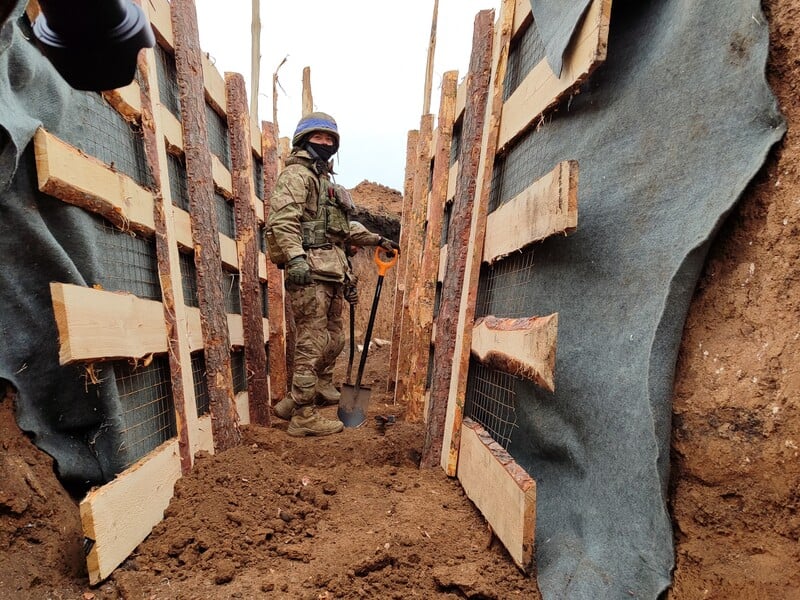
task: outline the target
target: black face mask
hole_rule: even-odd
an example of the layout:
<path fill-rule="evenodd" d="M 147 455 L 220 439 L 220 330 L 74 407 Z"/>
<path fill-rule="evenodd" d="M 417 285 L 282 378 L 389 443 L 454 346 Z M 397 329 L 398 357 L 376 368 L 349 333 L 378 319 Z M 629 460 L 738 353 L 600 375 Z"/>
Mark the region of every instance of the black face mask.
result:
<path fill-rule="evenodd" d="M 306 143 L 307 148 L 311 151 L 310 153 L 316 157 L 327 163 L 336 152 L 338 148 L 334 145 L 329 145 L 314 143 L 310 141 Z"/>

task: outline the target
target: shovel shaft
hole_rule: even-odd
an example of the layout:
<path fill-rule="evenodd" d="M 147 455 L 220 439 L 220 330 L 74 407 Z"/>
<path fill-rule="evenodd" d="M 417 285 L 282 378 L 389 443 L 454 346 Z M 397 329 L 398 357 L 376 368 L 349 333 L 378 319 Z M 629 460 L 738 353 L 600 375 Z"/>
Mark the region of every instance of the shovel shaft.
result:
<path fill-rule="evenodd" d="M 364 347 L 361 356 L 355 384 L 355 395 L 357 396 L 366 363 L 368 352 L 370 342 L 379 300 L 381 290 L 384 276 L 379 274 L 377 281 L 376 289 L 371 310 L 365 337 Z"/>
<path fill-rule="evenodd" d="M 351 384 L 352 369 L 355 350 L 355 307 L 352 303 L 349 306 L 349 357 L 347 371 L 346 383 Z"/>

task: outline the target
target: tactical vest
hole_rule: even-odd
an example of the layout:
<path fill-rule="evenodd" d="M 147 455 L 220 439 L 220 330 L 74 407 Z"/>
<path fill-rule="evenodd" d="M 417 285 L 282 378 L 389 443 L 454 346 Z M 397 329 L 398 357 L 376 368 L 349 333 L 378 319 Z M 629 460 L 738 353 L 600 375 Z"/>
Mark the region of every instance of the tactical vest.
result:
<path fill-rule="evenodd" d="M 310 218 L 305 213 L 301 219 L 302 229 L 302 242 L 304 249 L 319 248 L 329 245 L 335 245 L 342 246 L 349 235 L 349 227 L 348 210 L 342 203 L 336 193 L 336 189 L 326 177 L 319 177 L 319 195 L 317 199 L 317 214 Z"/>

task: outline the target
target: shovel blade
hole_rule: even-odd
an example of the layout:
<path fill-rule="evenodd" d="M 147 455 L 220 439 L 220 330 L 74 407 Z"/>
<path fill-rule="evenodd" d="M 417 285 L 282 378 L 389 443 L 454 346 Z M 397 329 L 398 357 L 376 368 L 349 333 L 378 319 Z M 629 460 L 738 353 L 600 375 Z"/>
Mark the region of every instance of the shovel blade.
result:
<path fill-rule="evenodd" d="M 362 386 L 357 389 L 355 386 L 345 383 L 341 389 L 341 396 L 337 413 L 338 418 L 346 427 L 353 428 L 361 426 L 366 420 L 366 414 L 371 392 L 371 388 Z"/>

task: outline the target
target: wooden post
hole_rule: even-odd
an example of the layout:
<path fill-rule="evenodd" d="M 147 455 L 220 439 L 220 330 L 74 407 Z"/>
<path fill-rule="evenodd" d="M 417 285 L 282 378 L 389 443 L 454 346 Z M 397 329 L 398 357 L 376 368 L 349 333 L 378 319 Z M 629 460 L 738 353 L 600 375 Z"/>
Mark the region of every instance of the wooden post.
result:
<path fill-rule="evenodd" d="M 492 176 L 499 136 L 500 121 L 503 109 L 503 88 L 514 17 L 515 0 L 503 0 L 501 7 L 501 17 L 491 69 L 490 100 L 486 109 L 486 123 L 480 144 L 481 152 L 476 184 L 475 203 L 471 215 L 465 215 L 471 222 L 471 234 L 467 245 L 464 278 L 460 294 L 461 301 L 458 318 L 458 326 L 452 361 L 452 373 L 443 441 L 441 464 L 450 476 L 456 475 L 465 394 L 467 381 L 479 277 L 483 253 L 486 223 Z M 431 448 L 428 460 L 434 459 L 435 452 Z"/>
<path fill-rule="evenodd" d="M 312 112 L 313 112 L 313 99 L 311 85 L 311 80 L 310 67 L 306 66 L 303 70 L 302 89 L 302 115 L 304 116 Z"/>
<path fill-rule="evenodd" d="M 232 169 L 231 175 L 235 210 L 237 251 L 240 274 L 240 294 L 241 300 L 250 422 L 264 426 L 270 426 L 269 400 L 261 289 L 258 274 L 258 262 L 259 248 L 254 186 L 252 175 L 253 165 L 250 135 L 250 117 L 247 109 L 244 77 L 237 73 L 225 73 L 230 149 Z"/>
<path fill-rule="evenodd" d="M 205 94 L 202 76 L 203 70 L 194 0 L 171 0 L 171 11 L 180 97 L 184 152 L 186 161 L 188 191 L 190 202 L 191 227 L 194 247 L 199 304 L 203 336 L 214 443 L 217 450 L 229 449 L 242 442 L 233 394 L 229 339 L 223 294 L 220 246 L 214 202 L 214 186 L 212 176 L 212 162 L 209 150 L 207 125 L 205 119 Z"/>
<path fill-rule="evenodd" d="M 261 59 L 260 48 L 261 29 L 260 8 L 260 0 L 252 0 L 251 13 L 251 81 L 250 114 L 256 122 L 258 118 L 258 99 L 260 83 L 260 63 Z"/>
<path fill-rule="evenodd" d="M 471 225 L 489 88 L 493 36 L 493 11 L 480 11 L 475 19 L 472 49 L 467 80 L 467 94 L 459 159 L 459 171 L 448 238 L 448 251 L 439 312 L 437 318 L 437 331 L 433 367 L 435 375 L 432 379 L 429 404 L 428 421 L 421 466 L 433 466 L 438 463 L 441 455 L 458 328 L 461 298 L 468 248 L 471 236 Z"/>
<path fill-rule="evenodd" d="M 405 291 L 405 268 L 408 258 L 408 222 L 410 218 L 413 192 L 414 178 L 417 156 L 417 149 L 419 133 L 416 129 L 408 132 L 403 201 L 400 236 L 401 253 L 397 262 L 396 285 L 394 299 L 392 338 L 389 369 L 389 375 L 387 383 L 387 391 L 391 392 L 395 391 L 395 384 L 397 380 L 397 370 L 400 339 L 402 324 L 402 309 Z"/>
<path fill-rule="evenodd" d="M 286 350 L 285 317 L 282 271 L 268 259 L 267 264 L 267 279 L 270 335 L 269 340 L 269 370 L 271 400 L 274 405 L 286 396 L 288 389 Z M 265 223 L 268 217 L 270 204 L 269 200 L 275 188 L 278 172 L 279 161 L 277 143 L 277 132 L 274 123 L 262 122 L 262 150 L 264 179 Z"/>
<path fill-rule="evenodd" d="M 180 458 L 181 471 L 184 475 L 190 471 L 196 449 L 197 413 L 186 324 L 186 314 L 183 297 L 178 248 L 175 235 L 170 188 L 167 172 L 167 159 L 164 137 L 161 131 L 159 115 L 155 113 L 151 95 L 158 97 L 159 92 L 154 52 L 141 52 L 138 57 L 138 68 L 143 83 L 140 87 L 141 101 L 141 123 L 146 159 L 156 186 L 153 209 L 159 277 L 162 294 L 163 316 L 167 332 L 168 355 Z"/>
<path fill-rule="evenodd" d="M 434 59 L 435 54 L 436 38 L 438 15 L 438 10 L 439 0 L 434 0 L 434 4 L 429 43 L 427 58 L 424 91 L 424 98 L 422 114 L 426 115 L 430 113 L 431 97 Z"/>
<path fill-rule="evenodd" d="M 447 193 L 450 167 L 450 153 L 454 123 L 457 88 L 457 71 L 447 71 L 443 78 L 433 168 L 433 178 L 428 210 L 428 218 L 421 264 L 417 284 L 412 293 L 412 305 L 416 308 L 411 313 L 413 323 L 411 329 L 413 337 L 411 345 L 403 342 L 403 347 L 410 353 L 406 396 L 410 414 L 417 415 L 422 413 L 429 363 L 434 306 L 439 263 L 442 222 Z"/>
<path fill-rule="evenodd" d="M 431 159 L 430 152 L 433 124 L 433 115 L 427 114 L 422 117 L 418 142 L 411 211 L 406 226 L 405 251 L 408 258 L 405 264 L 404 286 L 405 290 L 404 296 L 399 345 L 403 350 L 398 356 L 397 387 L 395 391 L 395 402 L 406 405 L 405 420 L 418 423 L 422 418 L 422 403 L 412 401 L 408 396 L 411 362 L 410 349 L 414 339 L 414 328 L 416 320 L 413 315 L 417 309 L 415 303 L 420 264 L 418 258 L 422 254 L 428 200 Z"/>

